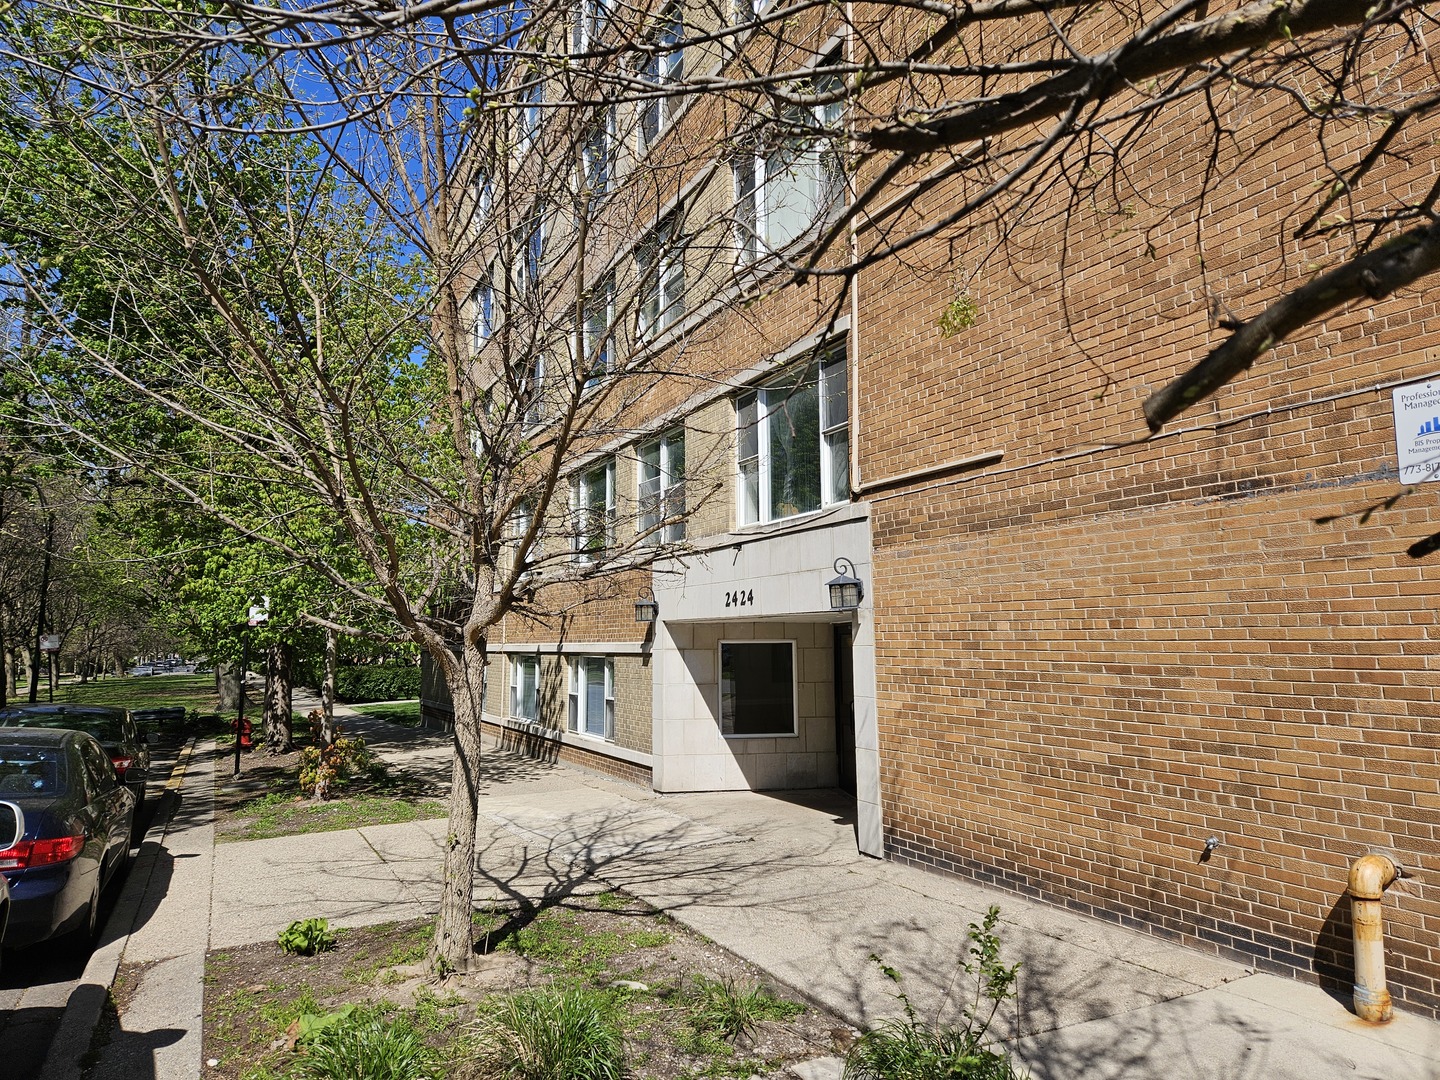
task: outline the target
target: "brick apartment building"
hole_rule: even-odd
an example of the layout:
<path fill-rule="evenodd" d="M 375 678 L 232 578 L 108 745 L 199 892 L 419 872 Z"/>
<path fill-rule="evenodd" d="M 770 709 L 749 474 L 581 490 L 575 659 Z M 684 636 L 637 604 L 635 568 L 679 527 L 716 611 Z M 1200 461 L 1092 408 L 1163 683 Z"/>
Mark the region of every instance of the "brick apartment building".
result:
<path fill-rule="evenodd" d="M 979 276 L 956 273 L 982 256 L 946 232 L 857 274 L 844 294 L 827 283 L 789 286 L 739 310 L 726 286 L 694 304 L 680 301 L 696 275 L 684 249 L 657 271 L 653 230 L 724 209 L 724 266 L 751 280 L 767 273 L 767 252 L 802 243 L 845 198 L 833 153 L 807 142 L 775 170 L 775 150 L 685 166 L 681 200 L 656 197 L 636 236 L 638 334 L 723 377 L 688 381 L 631 409 L 629 426 L 577 460 L 567 480 L 574 508 L 603 508 L 613 528 L 648 538 L 654 561 L 620 575 L 606 596 L 541 623 L 511 618 L 492 636 L 484 720 L 499 741 L 665 791 L 842 789 L 855 795 L 859 850 L 986 882 L 1303 977 L 1349 987 L 1347 869 L 1357 856 L 1380 850 L 1405 869 L 1385 898 L 1391 989 L 1414 1009 L 1440 1009 L 1440 907 L 1428 885 L 1440 847 L 1440 627 L 1432 562 L 1406 550 L 1440 527 L 1430 488 L 1367 516 L 1400 488 L 1396 450 L 1419 433 L 1396 428 L 1395 390 L 1440 376 L 1440 306 L 1423 290 L 1356 307 L 1298 332 L 1229 386 L 1151 437 L 1140 403 L 1217 342 L 1213 297 L 1245 309 L 1294 278 L 1308 250 L 1274 242 L 1315 184 L 1316 154 L 1304 128 L 1285 131 L 1283 94 L 1221 101 L 1222 141 L 1198 103 L 1164 115 L 1161 131 L 1127 161 L 1124 191 L 1074 205 L 1043 195 Z M 712 143 L 726 111 L 636 104 L 614 129 L 631 169 L 672 142 Z M 1436 181 L 1433 154 L 1390 165 L 1380 188 L 1426 190 Z M 1171 196 L 1214 157 L 1216 183 L 1203 210 Z M 856 45 L 818 21 L 801 43 L 817 61 Z M 957 184 L 931 189 L 907 211 L 920 221 L 957 197 Z M 828 584 L 841 575 L 864 589 L 855 611 L 832 608 Z M 683 42 L 686 13 L 672 5 L 650 31 Z M 426 715 L 444 722 L 443 692 L 429 691 Z M 637 622 L 635 602 L 653 596 L 658 615 Z M 696 71 L 703 56 L 656 61 Z M 577 558 L 602 548 L 578 536 Z"/>

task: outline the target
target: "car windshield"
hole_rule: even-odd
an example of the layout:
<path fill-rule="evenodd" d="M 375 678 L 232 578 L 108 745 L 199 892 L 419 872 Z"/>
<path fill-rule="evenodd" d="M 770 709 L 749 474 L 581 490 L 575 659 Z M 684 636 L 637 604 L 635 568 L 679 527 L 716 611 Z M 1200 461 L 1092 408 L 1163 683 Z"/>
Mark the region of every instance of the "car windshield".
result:
<path fill-rule="evenodd" d="M 56 746 L 40 746 L 0 745 L 0 798 L 37 795 L 58 795 L 65 792 L 68 779 L 64 749 Z"/>
<path fill-rule="evenodd" d="M 118 742 L 124 739 L 121 717 L 101 714 L 76 714 L 35 712 L 37 713 L 16 713 L 0 718 L 0 724 L 25 727 L 42 727 L 86 731 L 102 742 Z"/>

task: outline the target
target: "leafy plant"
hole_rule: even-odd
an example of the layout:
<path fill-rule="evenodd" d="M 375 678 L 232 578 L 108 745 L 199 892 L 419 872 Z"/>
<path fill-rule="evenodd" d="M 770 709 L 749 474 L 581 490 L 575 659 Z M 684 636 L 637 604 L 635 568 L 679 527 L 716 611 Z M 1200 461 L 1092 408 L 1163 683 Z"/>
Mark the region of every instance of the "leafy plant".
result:
<path fill-rule="evenodd" d="M 938 328 L 942 337 L 952 337 L 974 326 L 979 317 L 979 306 L 968 291 L 962 290 L 946 305 L 941 314 Z"/>
<path fill-rule="evenodd" d="M 592 990 L 547 988 L 519 993 L 502 999 L 481 1021 L 476 1038 L 478 1074 L 491 1080 L 617 1080 L 624 1075 L 623 1041 L 612 998 Z"/>
<path fill-rule="evenodd" d="M 1000 960 L 1000 941 L 995 929 L 999 919 L 999 908 L 991 905 L 981 923 L 969 923 L 965 947 L 957 963 L 957 978 L 963 973 L 974 985 L 973 995 L 961 1007 L 962 1023 L 945 1027 L 922 1021 L 904 991 L 896 992 L 905 1016 L 880 1022 L 854 1043 L 846 1057 L 843 1080 L 1016 1080 L 1019 1076 L 1007 1050 L 995 1048 L 988 1031 L 1000 1006 L 1014 997 L 1019 965 L 1004 965 Z M 901 980 L 900 974 L 873 955 L 869 958 L 897 985 Z"/>
<path fill-rule="evenodd" d="M 302 792 L 314 798 L 325 799 L 356 776 L 375 773 L 379 765 L 361 737 L 338 737 L 330 746 L 312 745 L 301 750 L 299 781 Z"/>
<path fill-rule="evenodd" d="M 352 1002 L 334 1011 L 325 1014 L 303 1013 L 296 1019 L 296 1028 L 298 1039 L 304 1041 L 312 1038 L 328 1028 L 344 1023 L 353 1013 L 356 1007 Z"/>
<path fill-rule="evenodd" d="M 328 920 L 321 918 L 309 918 L 295 921 L 278 935 L 278 942 L 282 950 L 289 954 L 310 956 L 335 948 L 337 938 L 329 931 Z"/>
<path fill-rule="evenodd" d="M 304 1055 L 289 1075 L 296 1080 L 438 1080 L 443 1074 L 434 1054 L 417 1033 L 399 1021 L 388 1021 L 378 1016 L 354 1012 L 334 1022 L 318 1027 L 300 1041 Z"/>
<path fill-rule="evenodd" d="M 693 981 L 689 995 L 694 1003 L 690 1016 L 690 1025 L 698 1032 L 711 1033 L 733 1043 L 743 1035 L 752 1036 L 761 1021 L 786 1020 L 804 1012 L 805 1006 L 779 998 L 767 988 L 759 985 L 740 987 L 731 980 L 714 980 L 699 976 Z"/>

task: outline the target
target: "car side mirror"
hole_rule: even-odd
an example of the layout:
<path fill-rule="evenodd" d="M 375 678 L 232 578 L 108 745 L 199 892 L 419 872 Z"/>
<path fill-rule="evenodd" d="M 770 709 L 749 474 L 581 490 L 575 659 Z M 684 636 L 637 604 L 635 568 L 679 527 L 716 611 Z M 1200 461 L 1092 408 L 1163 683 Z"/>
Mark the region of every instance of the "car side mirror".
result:
<path fill-rule="evenodd" d="M 138 766 L 133 766 L 126 770 L 125 779 L 126 786 L 132 786 L 142 784 L 148 782 L 148 774 L 146 769 Z"/>

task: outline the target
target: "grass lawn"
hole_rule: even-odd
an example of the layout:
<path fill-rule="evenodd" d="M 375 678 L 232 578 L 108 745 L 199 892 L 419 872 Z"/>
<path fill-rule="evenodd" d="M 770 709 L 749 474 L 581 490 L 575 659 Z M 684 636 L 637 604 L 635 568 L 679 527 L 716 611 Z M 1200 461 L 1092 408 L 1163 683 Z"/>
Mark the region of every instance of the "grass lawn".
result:
<path fill-rule="evenodd" d="M 417 699 L 412 701 L 358 704 L 351 706 L 355 711 L 384 721 L 409 727 L 419 727 L 421 720 L 420 701 Z"/>
<path fill-rule="evenodd" d="M 315 802 L 290 793 L 271 792 L 236 808 L 223 833 L 216 836 L 218 841 L 241 841 L 442 818 L 448 813 L 445 802 L 432 799 L 411 799 L 373 794 L 346 795 L 330 801 Z"/>
<path fill-rule="evenodd" d="M 176 706 L 213 713 L 217 702 L 213 674 L 107 678 L 83 684 L 75 683 L 61 684 L 56 690 L 55 699 L 57 703 L 95 705 L 129 708 Z"/>

